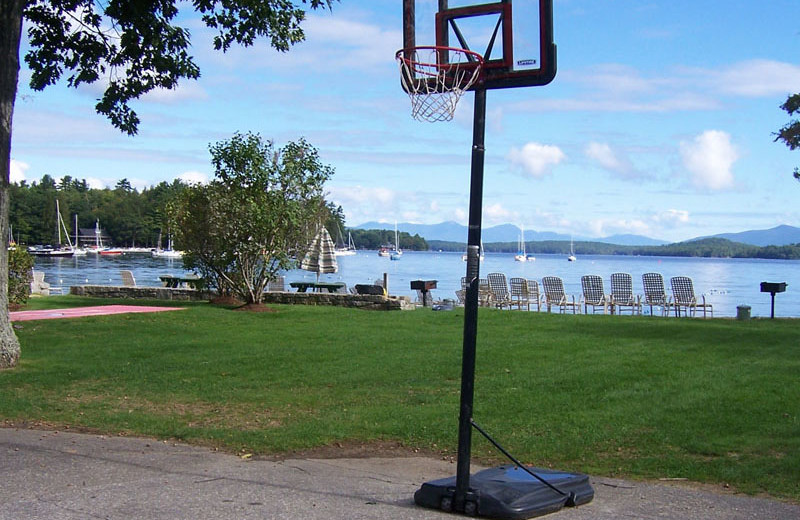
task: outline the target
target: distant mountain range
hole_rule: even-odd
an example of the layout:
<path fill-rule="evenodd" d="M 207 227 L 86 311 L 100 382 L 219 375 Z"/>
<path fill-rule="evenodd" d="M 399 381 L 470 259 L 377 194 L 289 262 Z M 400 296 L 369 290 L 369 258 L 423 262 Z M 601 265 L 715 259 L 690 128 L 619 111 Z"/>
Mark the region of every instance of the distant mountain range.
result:
<path fill-rule="evenodd" d="M 745 231 L 737 233 L 728 233 L 694 238 L 689 241 L 710 238 L 722 238 L 736 242 L 763 247 L 769 245 L 779 246 L 800 243 L 800 228 L 786 225 L 781 225 L 770 229 Z M 568 235 L 551 232 L 544 232 L 525 230 L 525 241 L 565 240 L 586 241 L 631 246 L 655 246 L 668 244 L 669 242 L 638 235 L 626 234 L 613 235 L 601 238 L 594 238 Z M 456 222 L 449 221 L 436 224 L 429 224 L 397 223 L 398 230 L 413 235 L 417 234 L 427 240 L 438 240 L 452 242 L 466 243 L 467 227 Z M 519 238 L 520 228 L 510 223 L 481 229 L 484 243 L 507 242 L 516 242 Z M 394 225 L 372 221 L 361 224 L 355 229 L 394 229 Z"/>
<path fill-rule="evenodd" d="M 699 240 L 705 238 L 722 238 L 737 242 L 763 247 L 771 245 L 778 246 L 800 243 L 800 228 L 786 225 L 781 225 L 770 229 L 745 231 L 738 233 L 727 233 L 715 235 L 708 237 L 699 237 L 693 240 Z"/>

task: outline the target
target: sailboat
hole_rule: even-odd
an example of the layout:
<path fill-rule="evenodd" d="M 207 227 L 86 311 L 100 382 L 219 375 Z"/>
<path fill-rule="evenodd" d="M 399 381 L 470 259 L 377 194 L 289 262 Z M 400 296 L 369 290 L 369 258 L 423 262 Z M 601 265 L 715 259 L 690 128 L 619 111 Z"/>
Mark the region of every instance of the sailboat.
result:
<path fill-rule="evenodd" d="M 576 257 L 574 253 L 573 242 L 572 236 L 571 235 L 570 246 L 570 253 L 567 258 L 568 261 L 572 262 L 576 260 Z"/>
<path fill-rule="evenodd" d="M 528 258 L 527 258 L 524 234 L 524 230 L 522 226 L 520 226 L 520 237 L 518 241 L 518 252 L 515 256 L 515 261 L 522 262 L 526 262 Z"/>
<path fill-rule="evenodd" d="M 78 216 L 79 215 L 75 214 L 74 219 L 75 241 L 73 251 L 74 256 L 85 256 L 87 253 L 87 249 L 79 247 L 79 233 L 78 220 Z"/>
<path fill-rule="evenodd" d="M 74 254 L 74 250 L 64 222 L 60 212 L 59 202 L 56 198 L 56 223 L 57 247 L 47 246 L 41 247 L 29 248 L 28 251 L 35 256 L 64 257 L 72 257 Z M 61 242 L 62 238 L 61 233 L 63 231 L 69 247 L 64 247 Z"/>
<path fill-rule="evenodd" d="M 395 241 L 394 248 L 389 254 L 390 260 L 400 260 L 403 253 L 399 246 L 399 237 L 397 227 L 397 223 L 395 223 Z"/>
<path fill-rule="evenodd" d="M 101 229 L 99 225 L 99 219 L 96 219 L 95 230 L 95 246 L 87 250 L 89 252 L 96 253 L 102 256 L 117 256 L 122 255 L 122 250 L 117 248 L 113 248 L 104 246 L 102 240 L 102 233 Z"/>
<path fill-rule="evenodd" d="M 161 258 L 182 258 L 184 252 L 173 249 L 172 235 L 168 232 L 168 245 L 166 249 L 161 248 L 162 239 L 160 230 L 159 234 L 157 250 L 151 250 L 151 256 Z"/>
<path fill-rule="evenodd" d="M 356 248 L 353 243 L 351 234 L 352 233 L 348 232 L 348 241 L 347 245 L 344 245 L 336 248 L 335 252 L 335 256 L 351 256 L 356 254 Z M 340 237 L 341 239 L 341 232 Z"/>

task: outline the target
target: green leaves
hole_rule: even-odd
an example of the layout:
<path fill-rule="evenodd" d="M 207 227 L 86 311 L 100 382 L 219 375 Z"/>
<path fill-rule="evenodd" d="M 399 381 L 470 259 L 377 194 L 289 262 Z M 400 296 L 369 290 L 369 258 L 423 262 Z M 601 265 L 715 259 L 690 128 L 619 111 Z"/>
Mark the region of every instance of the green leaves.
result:
<path fill-rule="evenodd" d="M 59 81 L 66 75 L 66 82 L 71 87 L 102 81 L 106 82 L 104 93 L 95 106 L 97 112 L 108 117 L 115 127 L 131 135 L 136 134 L 140 119 L 129 103 L 156 88 L 173 89 L 181 79 L 198 79 L 201 72 L 188 51 L 191 41 L 189 31 L 172 23 L 179 12 L 179 4 L 173 0 L 146 2 L 139 0 L 111 0 L 104 6 L 89 0 L 31 0 L 25 9 L 24 16 L 29 22 L 28 34 L 31 48 L 24 58 L 32 72 L 30 86 L 38 91 Z M 234 43 L 246 46 L 253 45 L 257 38 L 269 38 L 271 46 L 280 51 L 288 51 L 291 46 L 305 38 L 300 25 L 306 13 L 291 0 L 197 0 L 192 5 L 208 26 L 219 31 L 214 43 L 216 49 L 225 51 Z M 331 5 L 331 0 L 302 0 L 313 9 Z"/>
<path fill-rule="evenodd" d="M 225 294 L 234 294 L 249 303 L 260 303 L 265 286 L 281 271 L 292 267 L 294 256 L 299 256 L 319 222 L 325 209 L 322 190 L 323 184 L 333 173 L 332 168 L 321 163 L 316 149 L 302 139 L 277 149 L 272 141 L 265 141 L 257 133 L 236 134 L 228 140 L 209 146 L 216 177 L 208 186 L 195 186 L 186 190 L 170 212 L 177 237 L 187 253 L 184 259 L 188 266 L 201 272 L 208 282 Z"/>
<path fill-rule="evenodd" d="M 783 127 L 779 131 L 776 135 L 775 141 L 782 141 L 788 146 L 790 150 L 794 150 L 800 147 L 800 121 L 793 119 Z M 792 117 L 800 112 L 800 93 L 788 96 L 785 103 L 780 108 L 785 111 Z M 800 169 L 795 168 L 793 175 L 795 179 L 800 180 Z"/>

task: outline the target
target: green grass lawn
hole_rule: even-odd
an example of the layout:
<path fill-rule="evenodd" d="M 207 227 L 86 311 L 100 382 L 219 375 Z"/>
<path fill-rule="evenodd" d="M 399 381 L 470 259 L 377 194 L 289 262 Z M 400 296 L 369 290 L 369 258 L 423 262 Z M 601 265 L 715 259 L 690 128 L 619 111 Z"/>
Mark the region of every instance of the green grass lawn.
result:
<path fill-rule="evenodd" d="M 187 309 L 169 313 L 135 314 L 15 323 L 23 352 L 18 368 L 0 372 L 0 418 L 7 424 L 38 424 L 177 439 L 257 454 L 278 454 L 352 442 L 391 441 L 412 448 L 452 455 L 456 452 L 463 311 L 372 312 L 328 307 L 278 306 L 275 313 L 246 313 L 199 303 L 173 303 Z M 729 485 L 738 490 L 800 500 L 800 323 L 795 320 L 713 320 L 591 315 L 568 316 L 482 309 L 479 317 L 474 419 L 521 461 L 597 475 L 633 478 L 678 478 Z M 29 308 L 56 307 L 127 302 L 59 296 L 33 300 Z M 501 461 L 500 455 L 476 433 L 473 437 L 473 456 L 488 464 Z"/>

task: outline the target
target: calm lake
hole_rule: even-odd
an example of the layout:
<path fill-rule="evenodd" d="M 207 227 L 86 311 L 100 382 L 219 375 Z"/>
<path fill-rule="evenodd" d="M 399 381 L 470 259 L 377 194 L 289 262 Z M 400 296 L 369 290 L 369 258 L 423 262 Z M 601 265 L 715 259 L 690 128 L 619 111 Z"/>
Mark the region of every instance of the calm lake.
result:
<path fill-rule="evenodd" d="M 568 262 L 563 255 L 537 255 L 535 261 L 516 262 L 512 254 L 488 254 L 481 264 L 481 276 L 494 272 L 504 273 L 509 278 L 516 276 L 540 280 L 544 276 L 554 275 L 563 278 L 567 292 L 579 299 L 581 292 L 580 277 L 585 274 L 598 274 L 605 280 L 606 292 L 610 292 L 610 274 L 617 272 L 627 272 L 633 276 L 635 293 L 642 294 L 641 275 L 648 272 L 662 273 L 669 293 L 669 277 L 681 275 L 692 277 L 697 295 L 704 294 L 714 307 L 715 316 L 736 317 L 738 305 L 750 305 L 752 317 L 770 317 L 771 294 L 760 292 L 760 281 L 788 282 L 787 292 L 775 296 L 775 317 L 800 317 L 800 261 L 775 260 L 581 255 L 575 262 Z M 357 255 L 338 257 L 339 273 L 320 276 L 320 280 L 345 282 L 348 287 L 381 279 L 387 272 L 390 294 L 416 296 L 409 286 L 411 280 L 438 280 L 438 288 L 432 292 L 436 299 L 455 298 L 455 291 L 460 288 L 460 278 L 465 275 L 466 264 L 460 253 L 406 252 L 398 262 L 378 256 L 376 251 L 359 251 Z M 96 255 L 60 259 L 35 257 L 35 269 L 45 271 L 45 280 L 54 286 L 62 286 L 67 293 L 69 286 L 85 284 L 100 285 L 121 285 L 120 269 L 133 270 L 138 286 L 160 286 L 159 274 L 185 274 L 181 260 L 153 258 L 145 254 L 126 254 L 118 257 L 103 257 Z M 316 274 L 293 269 L 285 274 L 286 281 L 314 281 Z"/>

